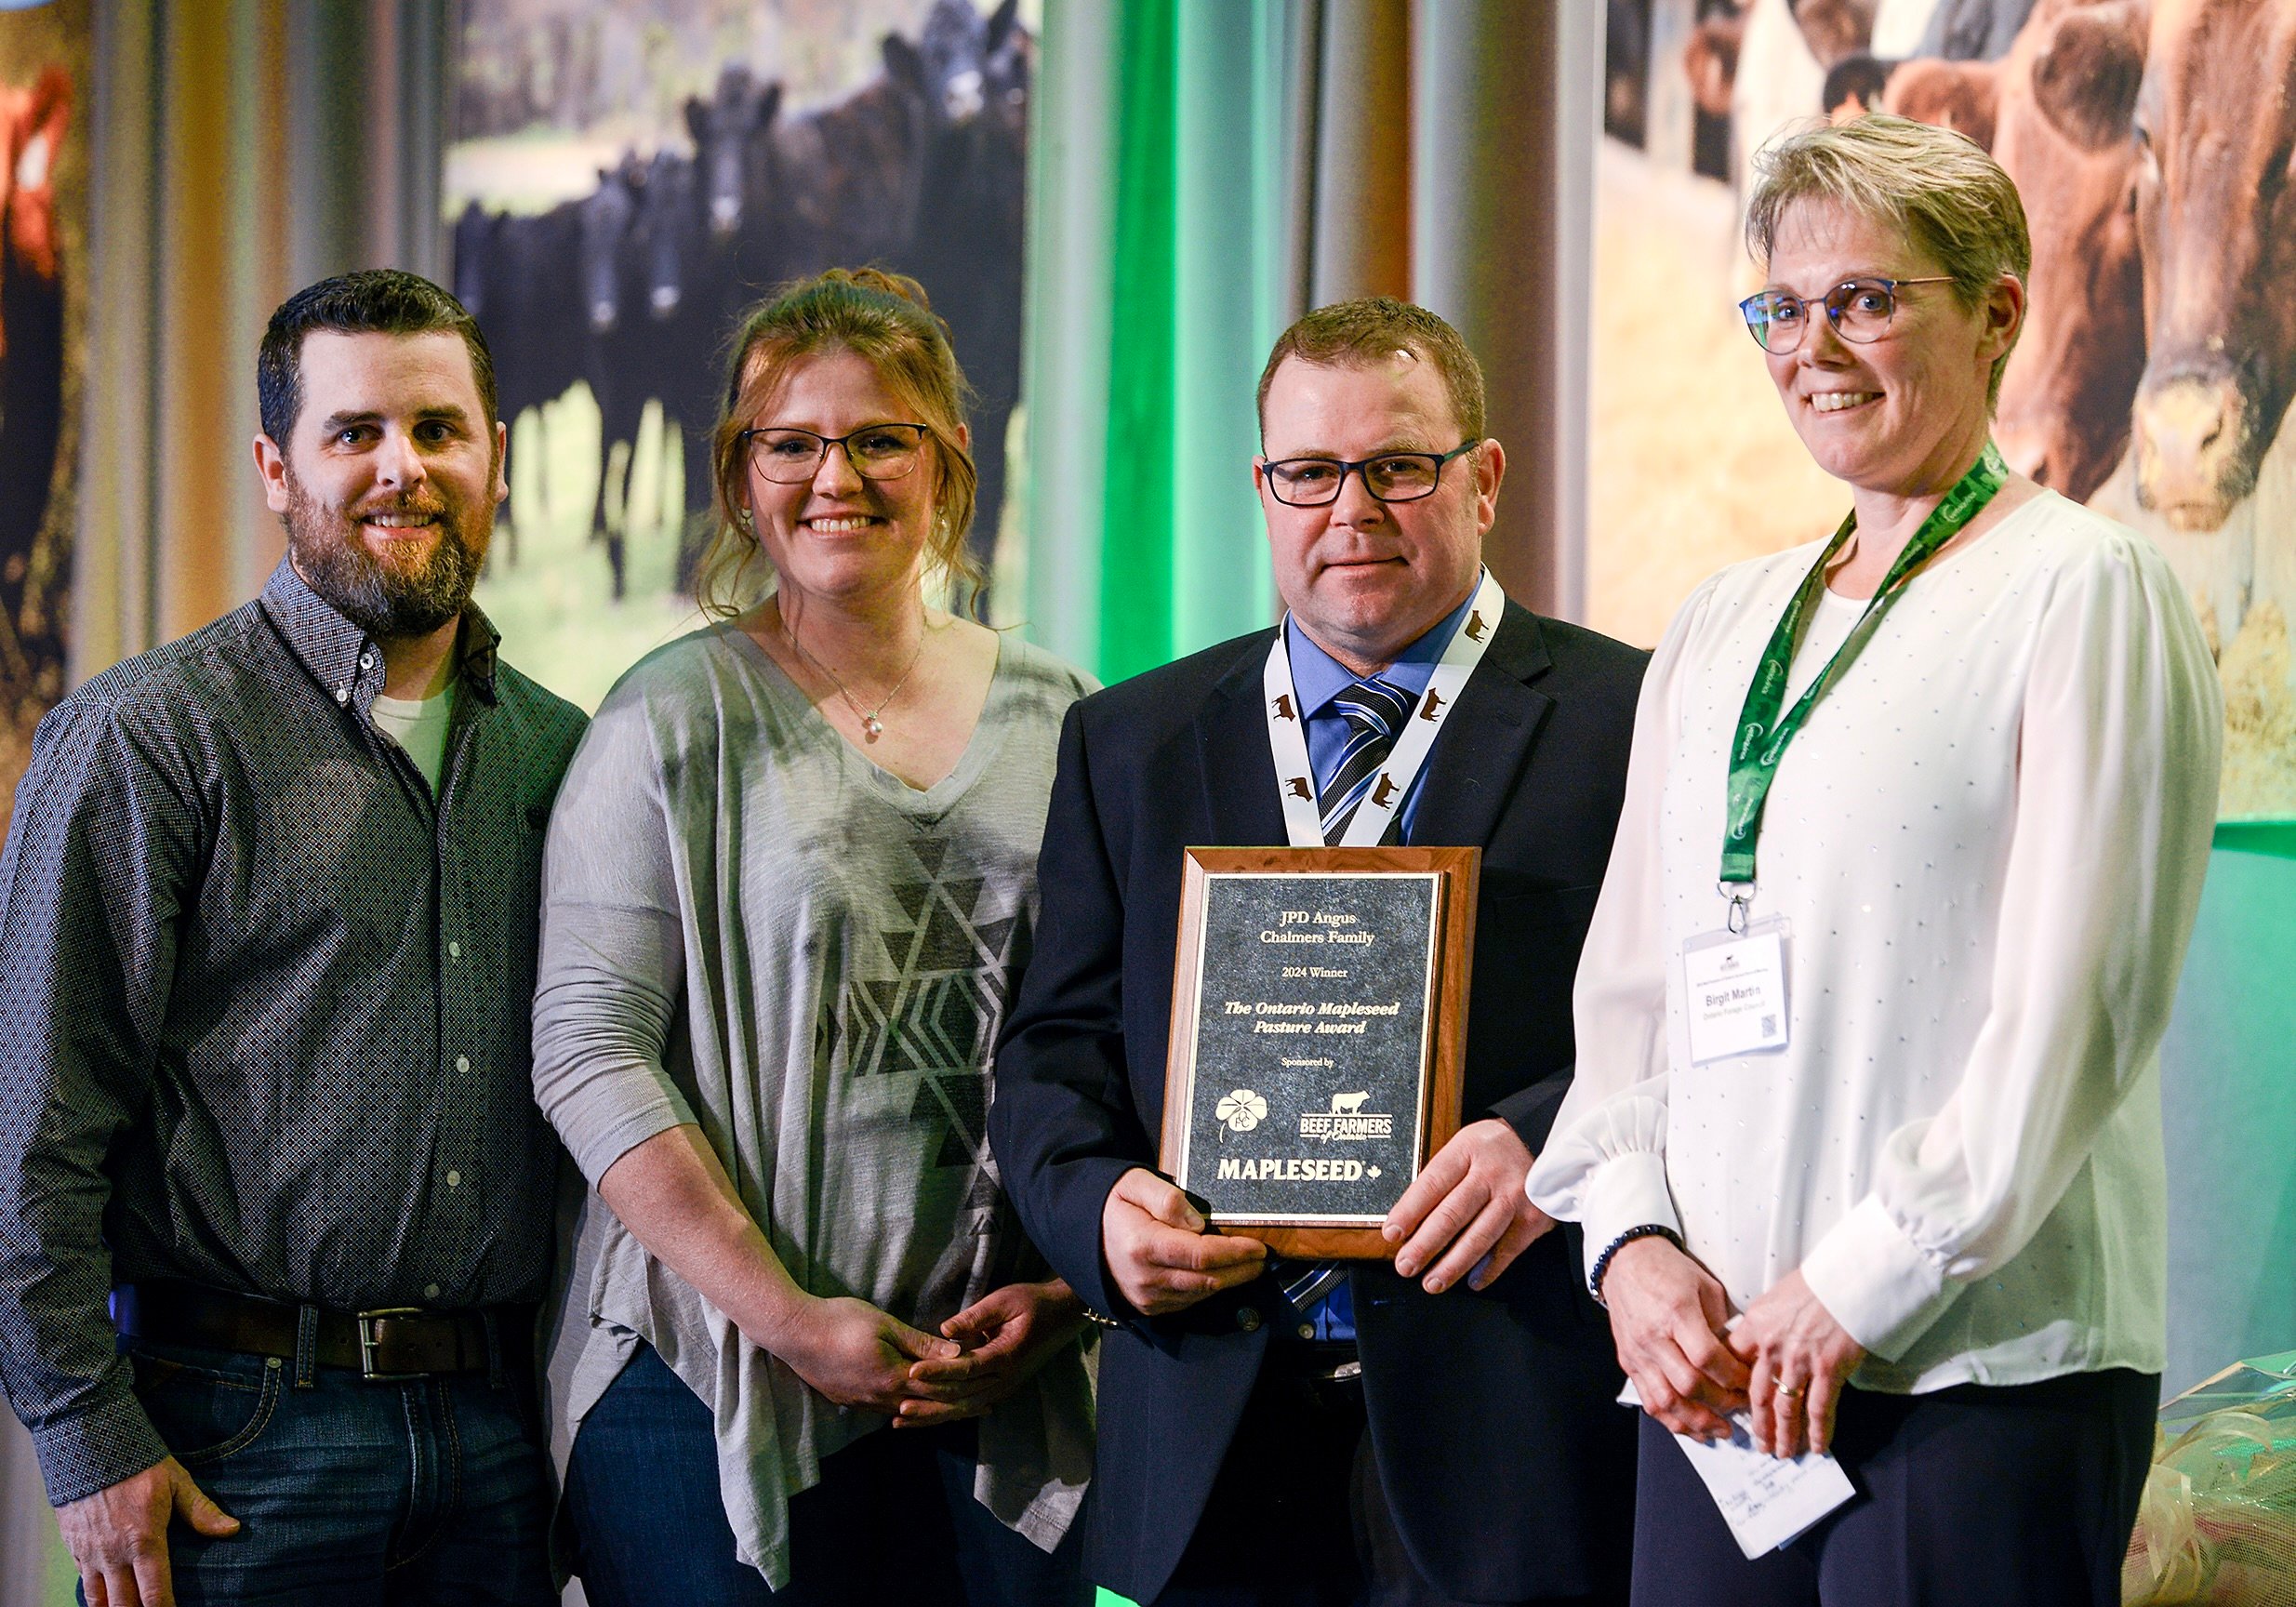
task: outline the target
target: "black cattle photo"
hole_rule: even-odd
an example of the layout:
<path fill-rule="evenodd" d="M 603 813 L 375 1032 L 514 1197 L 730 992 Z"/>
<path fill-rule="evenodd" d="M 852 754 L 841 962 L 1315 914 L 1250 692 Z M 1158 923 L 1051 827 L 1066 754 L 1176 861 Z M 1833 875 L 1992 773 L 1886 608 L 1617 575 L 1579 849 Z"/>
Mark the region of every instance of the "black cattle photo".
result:
<path fill-rule="evenodd" d="M 975 395 L 970 422 L 980 480 L 972 549 L 991 568 L 1007 500 L 1006 441 L 1018 398 L 1027 139 L 1036 36 L 1016 0 L 984 8 L 963 0 L 880 0 L 839 8 L 844 37 L 825 41 L 810 7 L 803 64 L 778 59 L 781 28 L 752 28 L 759 48 L 728 57 L 708 0 L 636 0 L 572 11 L 545 0 L 474 0 L 465 12 L 457 133 L 446 173 L 454 283 L 494 348 L 503 418 L 512 422 L 511 492 L 480 596 L 555 689 L 592 705 L 624 667 L 690 623 L 693 571 L 715 527 L 709 459 L 725 345 L 743 311 L 779 284 L 834 266 L 878 265 L 916 276 L 946 322 Z"/>

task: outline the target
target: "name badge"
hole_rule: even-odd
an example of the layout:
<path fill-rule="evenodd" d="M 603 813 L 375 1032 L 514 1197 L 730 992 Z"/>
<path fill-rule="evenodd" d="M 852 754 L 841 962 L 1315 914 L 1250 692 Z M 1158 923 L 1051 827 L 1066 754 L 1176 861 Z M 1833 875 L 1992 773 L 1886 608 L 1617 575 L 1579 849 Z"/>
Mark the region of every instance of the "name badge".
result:
<path fill-rule="evenodd" d="M 1741 932 L 1715 931 L 1687 940 L 1682 958 L 1691 1063 L 1695 1067 L 1742 1056 L 1783 1049 L 1789 1043 L 1785 963 L 1788 925 L 1781 917 L 1753 923 Z"/>

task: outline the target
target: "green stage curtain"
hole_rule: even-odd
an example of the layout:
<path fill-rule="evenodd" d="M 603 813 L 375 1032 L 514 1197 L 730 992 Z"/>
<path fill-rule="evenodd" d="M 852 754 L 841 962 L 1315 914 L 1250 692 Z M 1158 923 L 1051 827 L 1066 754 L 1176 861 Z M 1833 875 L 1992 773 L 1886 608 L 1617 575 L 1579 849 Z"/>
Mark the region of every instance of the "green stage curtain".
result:
<path fill-rule="evenodd" d="M 1276 605 L 1249 462 L 1258 444 L 1254 400 L 1260 361 L 1294 312 L 1289 155 L 1294 136 L 1299 7 L 1281 4 L 1206 5 L 1179 0 L 1116 0 L 1108 4 L 1046 6 L 1032 163 L 1028 372 L 1028 572 L 1020 620 L 1034 638 L 1112 681 L 1272 620 Z"/>
<path fill-rule="evenodd" d="M 1597 8 L 1470 0 L 1046 0 L 1031 153 L 1023 556 L 1000 574 L 999 618 L 1112 680 L 1271 621 L 1276 607 L 1248 466 L 1258 441 L 1253 402 L 1259 365 L 1281 329 L 1308 307 L 1374 293 L 1411 298 L 1451 319 L 1483 360 L 1490 394 L 1490 432 L 1507 447 L 1509 485 L 1485 554 L 1511 595 L 1551 615 L 1576 617 L 1585 511 L 1585 324 L 1601 37 Z"/>

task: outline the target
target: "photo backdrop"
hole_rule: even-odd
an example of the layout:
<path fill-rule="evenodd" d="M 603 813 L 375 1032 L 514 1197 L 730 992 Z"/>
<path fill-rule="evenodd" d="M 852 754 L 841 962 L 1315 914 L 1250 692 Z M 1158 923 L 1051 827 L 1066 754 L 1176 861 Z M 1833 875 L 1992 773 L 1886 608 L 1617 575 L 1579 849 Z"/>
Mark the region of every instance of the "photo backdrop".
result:
<path fill-rule="evenodd" d="M 496 356 L 503 418 L 512 420 L 511 492 L 479 595 L 525 671 L 590 709 L 635 658 L 697 622 L 689 593 L 695 567 L 712 533 L 708 447 L 726 343 L 743 309 L 777 284 L 831 267 L 874 263 L 916 276 L 947 323 L 975 398 L 971 422 L 981 482 L 974 549 L 992 565 L 1007 507 L 1006 452 L 1019 391 L 1024 170 L 1037 20 L 1014 0 L 469 0 L 458 43 L 453 131 L 443 192 L 455 290 L 479 319 Z"/>
<path fill-rule="evenodd" d="M 75 502 L 76 416 L 84 365 L 88 166 L 85 133 L 91 56 L 89 0 L 55 0 L 48 4 L 0 8 L 0 836 L 6 833 L 37 722 L 65 691 Z M 70 1600 L 71 1571 L 47 1508 L 31 1441 L 11 1414 L 0 1411 L 0 1607 L 43 1607 Z"/>
<path fill-rule="evenodd" d="M 84 119 L 90 54 L 88 0 L 58 0 L 51 4 L 0 9 L 0 833 L 7 827 L 15 787 L 27 764 L 33 728 L 64 691 L 74 513 L 75 417 L 83 368 L 88 166 L 76 113 Z"/>
<path fill-rule="evenodd" d="M 2152 7 L 2097 0 L 1608 0 L 1604 126 L 1598 169 L 1587 620 L 1598 629 L 1652 644 L 1691 588 L 1721 564 L 1822 538 L 1841 517 L 1847 496 L 1811 461 L 1789 427 L 1732 303 L 1759 286 L 1739 235 L 1750 154 L 1786 125 L 1870 105 L 1954 127 L 1986 145 L 2018 183 L 2035 239 L 2028 324 L 2006 374 L 1995 433 L 2012 466 L 2146 534 L 2183 578 L 2219 659 L 2228 711 L 2220 813 L 2228 822 L 2296 817 L 2296 681 L 2291 680 L 2288 613 L 2296 604 L 2296 443 L 2282 422 L 2296 379 L 2296 250 L 2264 180 L 2286 157 L 2296 0 L 2207 0 Z"/>
<path fill-rule="evenodd" d="M 73 571 L 78 409 L 84 368 L 88 213 L 87 104 L 91 97 L 91 21 L 88 0 L 51 0 L 48 4 L 0 6 L 0 835 L 6 832 L 37 721 L 65 692 Z M 0 1412 L 0 1607 L 59 1607 L 72 1600 L 73 1572 L 47 1507 L 30 1439 L 9 1413 Z"/>

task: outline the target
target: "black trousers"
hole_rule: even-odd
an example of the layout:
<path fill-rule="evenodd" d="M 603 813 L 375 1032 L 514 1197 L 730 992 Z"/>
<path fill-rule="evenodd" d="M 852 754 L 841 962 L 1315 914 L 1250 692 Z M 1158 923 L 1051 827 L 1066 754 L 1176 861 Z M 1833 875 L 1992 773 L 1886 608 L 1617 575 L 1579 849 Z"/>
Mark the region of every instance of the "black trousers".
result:
<path fill-rule="evenodd" d="M 1174 1576 L 1152 1607 L 1454 1607 L 1454 1602 L 1419 1574 L 1395 1525 L 1371 1450 L 1359 1383 L 1324 1383 L 1282 1347 L 1270 1351 L 1214 1484 L 1207 1507 Z M 1623 1598 L 1576 1597 L 1506 1603 L 1500 1607 L 1623 1607 Z"/>
<path fill-rule="evenodd" d="M 1633 1607 L 2118 1607 L 2119 1573 L 2152 1455 L 2159 1377 L 2118 1370 L 2078 1374 L 2018 1388 L 1958 1387 L 1918 1397 L 1845 1389 L 1838 1414 L 1834 1451 L 1859 1494 L 1787 1547 L 1756 1561 L 1745 1560 L 1674 1437 L 1650 1418 L 1643 1418 L 1635 1531 Z"/>

